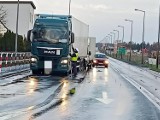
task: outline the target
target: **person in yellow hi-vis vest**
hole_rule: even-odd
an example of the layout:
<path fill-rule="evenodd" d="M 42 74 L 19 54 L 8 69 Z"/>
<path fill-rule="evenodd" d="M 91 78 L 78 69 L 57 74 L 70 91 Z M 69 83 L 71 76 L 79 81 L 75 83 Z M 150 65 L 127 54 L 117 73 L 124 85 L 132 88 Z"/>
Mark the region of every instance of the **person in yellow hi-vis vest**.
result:
<path fill-rule="evenodd" d="M 77 66 L 78 54 L 78 50 L 79 52 L 78 48 L 74 49 L 74 47 L 72 47 L 73 53 L 74 54 L 70 54 L 71 58 L 72 66 L 72 71 L 75 78 L 77 75 Z"/>

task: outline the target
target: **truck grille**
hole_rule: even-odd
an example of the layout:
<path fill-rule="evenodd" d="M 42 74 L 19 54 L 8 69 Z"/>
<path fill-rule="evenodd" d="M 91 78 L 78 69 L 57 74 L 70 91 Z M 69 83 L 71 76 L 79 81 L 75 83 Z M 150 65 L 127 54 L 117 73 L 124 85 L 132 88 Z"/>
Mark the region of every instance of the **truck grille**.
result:
<path fill-rule="evenodd" d="M 41 56 L 49 56 L 47 57 L 54 56 L 60 56 L 60 54 L 61 50 L 51 49 L 53 50 L 43 49 L 38 48 L 38 54 Z"/>

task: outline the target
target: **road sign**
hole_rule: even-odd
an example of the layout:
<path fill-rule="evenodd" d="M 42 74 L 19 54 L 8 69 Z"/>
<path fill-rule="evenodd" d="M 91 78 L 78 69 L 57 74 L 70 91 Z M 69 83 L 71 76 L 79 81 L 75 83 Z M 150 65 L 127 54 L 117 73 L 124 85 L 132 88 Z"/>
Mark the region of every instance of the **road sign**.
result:
<path fill-rule="evenodd" d="M 120 56 L 121 54 L 124 55 L 126 54 L 126 48 L 121 47 L 117 49 L 119 50 L 117 52 Z"/>

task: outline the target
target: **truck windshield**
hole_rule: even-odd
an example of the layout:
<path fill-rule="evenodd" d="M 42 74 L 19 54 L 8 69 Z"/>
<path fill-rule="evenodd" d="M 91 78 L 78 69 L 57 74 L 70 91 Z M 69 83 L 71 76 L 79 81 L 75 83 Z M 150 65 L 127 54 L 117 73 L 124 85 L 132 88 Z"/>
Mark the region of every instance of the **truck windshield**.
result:
<path fill-rule="evenodd" d="M 46 26 L 38 25 L 34 31 L 33 29 L 33 37 L 34 41 L 36 38 L 36 41 L 47 41 L 53 43 L 67 43 L 68 35 L 67 27 L 60 26 L 56 27 L 58 26 Z"/>

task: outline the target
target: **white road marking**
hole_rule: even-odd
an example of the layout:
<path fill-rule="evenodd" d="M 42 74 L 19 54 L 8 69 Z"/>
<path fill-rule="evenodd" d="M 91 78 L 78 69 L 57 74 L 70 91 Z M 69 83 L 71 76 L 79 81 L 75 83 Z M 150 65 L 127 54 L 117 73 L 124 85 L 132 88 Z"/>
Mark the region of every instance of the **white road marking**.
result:
<path fill-rule="evenodd" d="M 109 99 L 107 95 L 107 92 L 102 92 L 102 98 L 97 98 L 95 99 L 105 104 L 109 104 L 114 101 L 112 100 L 114 99 Z"/>

